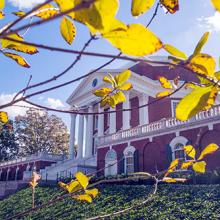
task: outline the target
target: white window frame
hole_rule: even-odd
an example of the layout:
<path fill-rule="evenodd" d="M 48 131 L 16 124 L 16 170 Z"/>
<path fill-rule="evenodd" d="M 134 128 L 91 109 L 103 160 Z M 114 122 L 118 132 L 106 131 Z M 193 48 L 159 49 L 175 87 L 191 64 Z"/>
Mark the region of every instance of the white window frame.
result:
<path fill-rule="evenodd" d="M 175 157 L 175 146 L 178 144 L 183 144 L 183 146 L 186 146 L 188 142 L 188 139 L 182 136 L 177 136 L 179 137 L 176 137 L 171 141 L 169 145 L 170 145 L 172 152 L 172 160 L 173 160 L 177 159 Z M 186 160 L 186 157 L 185 158 Z"/>
<path fill-rule="evenodd" d="M 127 165 L 127 158 L 131 157 L 131 156 L 127 154 L 131 153 L 133 157 L 133 169 L 132 169 L 133 171 L 132 172 L 128 172 L 130 173 L 134 172 L 134 153 L 136 151 L 135 147 L 131 146 L 128 146 L 128 148 L 127 146 L 123 152 L 124 156 L 124 169 L 125 173 L 128 173 L 127 169 L 128 163 Z M 128 164 L 130 165 L 132 165 L 132 164 Z"/>
<path fill-rule="evenodd" d="M 175 114 L 176 108 L 174 108 L 174 104 L 177 104 L 181 101 L 179 100 L 171 100 L 171 107 L 172 117 L 176 117 L 176 112 Z"/>
<path fill-rule="evenodd" d="M 117 175 L 117 166 L 118 168 L 117 159 L 117 152 L 113 149 L 109 149 L 109 152 L 108 150 L 105 156 L 105 176 L 113 175 Z M 113 151 L 115 153 L 116 157 L 115 159 L 108 158 L 108 153 L 110 152 Z"/>

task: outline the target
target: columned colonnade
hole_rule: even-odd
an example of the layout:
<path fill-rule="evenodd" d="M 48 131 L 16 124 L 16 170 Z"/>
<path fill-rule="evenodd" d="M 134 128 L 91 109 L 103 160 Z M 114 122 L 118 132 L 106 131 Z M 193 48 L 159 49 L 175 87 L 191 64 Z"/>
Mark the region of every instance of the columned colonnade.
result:
<path fill-rule="evenodd" d="M 77 154 L 77 159 L 88 158 L 93 157 L 93 137 L 94 119 L 93 115 L 78 115 L 78 134 L 77 141 L 78 145 Z M 69 159 L 75 159 L 74 152 L 74 145 L 76 142 L 76 120 L 77 114 L 71 114 L 70 138 L 69 147 Z M 148 124 L 148 106 L 136 110 L 139 111 L 140 125 Z M 109 117 L 109 133 L 116 133 L 116 113 L 111 113 Z M 98 114 L 98 137 L 103 136 L 104 134 L 104 114 Z M 123 130 L 130 129 L 130 111 L 123 111 Z M 138 96 L 139 102 L 139 106 L 146 105 L 148 101 L 149 96 L 145 94 L 141 94 Z M 126 102 L 123 103 L 123 109 L 127 109 L 130 108 L 130 93 L 126 91 Z M 90 113 L 94 113 L 93 106 L 89 106 L 88 111 Z M 102 112 L 105 110 L 98 105 L 98 112 Z M 110 108 L 110 112 L 111 111 L 116 109 Z"/>

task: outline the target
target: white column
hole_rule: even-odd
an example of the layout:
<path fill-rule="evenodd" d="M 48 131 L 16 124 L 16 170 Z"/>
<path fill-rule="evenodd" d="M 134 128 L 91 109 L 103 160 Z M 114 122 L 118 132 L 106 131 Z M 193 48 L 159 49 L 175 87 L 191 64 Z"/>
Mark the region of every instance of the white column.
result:
<path fill-rule="evenodd" d="M 140 125 L 149 124 L 149 117 L 148 110 L 148 106 L 144 107 L 139 109 L 139 123 Z M 139 106 L 141 106 L 147 104 L 149 100 L 149 96 L 145 94 L 141 94 L 139 97 Z"/>
<path fill-rule="evenodd" d="M 98 117 L 98 137 L 103 136 L 104 132 L 104 114 L 99 114 Z M 100 103 L 98 109 L 98 111 L 99 113 L 104 111 L 104 109 L 100 107 Z"/>
<path fill-rule="evenodd" d="M 17 180 L 19 168 L 17 165 L 15 176 L 15 180 Z"/>
<path fill-rule="evenodd" d="M 79 115 L 79 122 L 78 137 L 78 146 L 77 155 L 77 159 L 78 159 L 82 158 L 83 154 L 83 146 L 84 130 L 84 117 L 83 115 Z"/>
<path fill-rule="evenodd" d="M 116 112 L 114 113 L 108 113 L 110 114 L 110 118 L 109 131 L 110 134 L 115 133 L 116 133 Z M 110 111 L 114 111 L 117 109 L 115 108 L 110 108 Z"/>
<path fill-rule="evenodd" d="M 8 181 L 10 170 L 10 168 L 7 169 L 6 181 Z"/>
<path fill-rule="evenodd" d="M 74 153 L 75 137 L 75 129 L 76 125 L 75 127 L 76 121 L 76 114 L 71 114 L 71 124 L 70 133 L 69 148 L 69 158 L 72 159 L 74 158 Z"/>
<path fill-rule="evenodd" d="M 123 130 L 131 128 L 130 127 L 130 111 L 123 111 Z M 130 107 L 129 92 L 127 92 L 125 93 L 126 99 L 125 103 L 124 101 L 123 104 L 123 109 L 129 109 Z"/>
<path fill-rule="evenodd" d="M 85 157 L 88 158 L 92 156 L 93 139 L 93 115 L 88 115 L 87 117 L 86 134 L 86 140 L 85 153 Z M 88 113 L 92 113 L 93 111 L 92 106 L 90 106 L 88 110 Z"/>

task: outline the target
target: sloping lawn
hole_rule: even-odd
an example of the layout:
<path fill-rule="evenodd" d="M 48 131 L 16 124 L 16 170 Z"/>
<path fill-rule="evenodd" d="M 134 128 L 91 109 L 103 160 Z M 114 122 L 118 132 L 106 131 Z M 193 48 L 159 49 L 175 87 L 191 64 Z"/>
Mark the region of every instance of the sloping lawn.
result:
<path fill-rule="evenodd" d="M 124 215 L 110 218 L 111 219 L 145 219 L 166 220 L 186 219 L 190 220 L 199 219 L 209 219 L 216 220 L 220 219 L 220 185 L 160 185 L 157 197 L 151 202 L 140 209 L 131 211 Z M 83 219 L 97 215 L 111 213 L 142 201 L 152 188 L 151 186 L 135 185 L 104 185 L 99 187 L 100 193 L 99 195 L 92 204 L 76 201 L 69 197 L 62 201 L 56 203 L 44 209 L 31 214 L 21 219 L 61 219 L 66 220 Z M 31 207 L 31 189 L 25 189 L 0 202 L 0 219 L 5 219 L 17 213 L 25 210 Z M 39 204 L 45 203 L 53 197 L 60 195 L 63 191 L 61 189 L 54 187 L 36 187 L 36 203 Z"/>

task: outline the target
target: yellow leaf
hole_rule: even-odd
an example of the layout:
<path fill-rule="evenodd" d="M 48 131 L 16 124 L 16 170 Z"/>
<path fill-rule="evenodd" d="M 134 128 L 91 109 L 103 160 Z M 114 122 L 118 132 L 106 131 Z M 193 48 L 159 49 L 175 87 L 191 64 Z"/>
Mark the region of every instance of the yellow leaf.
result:
<path fill-rule="evenodd" d="M 184 182 L 188 179 L 180 178 L 176 178 L 164 177 L 163 180 L 165 182 L 170 183 L 183 182 Z"/>
<path fill-rule="evenodd" d="M 127 91 L 131 89 L 132 89 L 132 84 L 130 83 L 126 83 L 124 84 L 118 88 L 120 90 Z"/>
<path fill-rule="evenodd" d="M 5 16 L 6 15 L 2 12 L 4 11 L 0 11 L 0 19 L 3 19 Z"/>
<path fill-rule="evenodd" d="M 33 172 L 32 177 L 32 181 L 35 182 L 39 181 L 41 179 L 41 175 L 36 172 Z"/>
<path fill-rule="evenodd" d="M 19 12 L 13 12 L 13 14 L 19 17 L 23 17 L 26 13 L 22 11 L 17 11 Z"/>
<path fill-rule="evenodd" d="M 165 175 L 166 177 L 169 173 L 173 172 L 178 165 L 179 163 L 179 159 L 176 159 L 171 162 L 166 174 Z"/>
<path fill-rule="evenodd" d="M 91 203 L 92 201 L 92 199 L 90 195 L 84 194 L 85 195 L 81 195 L 73 196 L 74 199 L 81 201 L 85 201 Z"/>
<path fill-rule="evenodd" d="M 114 77 L 115 79 L 116 84 L 117 86 L 121 86 L 123 84 L 129 79 L 131 75 L 131 71 L 129 70 L 127 70 L 119 74 Z"/>
<path fill-rule="evenodd" d="M 167 78 L 160 76 L 159 75 L 158 79 L 162 87 L 166 89 L 173 89 L 173 86 L 172 85 Z"/>
<path fill-rule="evenodd" d="M 207 41 L 209 36 L 209 32 L 205 32 L 203 36 L 202 36 L 195 49 L 193 53 L 193 56 L 195 56 L 201 53 L 202 48 Z"/>
<path fill-rule="evenodd" d="M 106 97 L 105 98 L 101 100 L 100 105 L 102 107 L 103 107 L 109 103 L 110 101 L 110 97 L 108 96 Z"/>
<path fill-rule="evenodd" d="M 92 196 L 94 199 L 98 194 L 98 189 L 94 188 L 95 189 L 87 190 L 85 191 L 87 195 Z"/>
<path fill-rule="evenodd" d="M 114 89 L 116 87 L 116 83 L 115 78 L 111 75 L 113 74 L 108 73 L 108 76 L 105 76 L 103 79 L 103 81 L 111 84 Z"/>
<path fill-rule="evenodd" d="M 86 189 L 88 185 L 89 181 L 89 178 L 81 172 L 77 172 L 75 175 L 76 178 L 80 184 L 83 188 L 84 189 Z"/>
<path fill-rule="evenodd" d="M 111 21 L 114 19 L 118 9 L 119 4 L 119 0 L 97 0 L 88 8 L 83 8 L 69 14 L 70 17 L 82 23 L 90 26 L 95 30 L 99 30 L 108 29 L 109 26 L 111 26 Z M 82 3 L 82 0 L 55 0 L 62 12 L 70 9 L 73 8 L 79 4 Z"/>
<path fill-rule="evenodd" d="M 215 87 L 213 87 L 210 94 L 209 98 L 206 105 L 203 109 L 203 110 L 207 110 L 211 108 L 215 103 L 216 98 L 218 94 L 218 89 Z"/>
<path fill-rule="evenodd" d="M 112 92 L 112 89 L 108 88 L 101 88 L 101 89 L 94 91 L 93 94 L 99 97 L 103 97 L 107 95 Z"/>
<path fill-rule="evenodd" d="M 8 57 L 12 59 L 20 65 L 27 68 L 31 68 L 30 67 L 26 60 L 22 57 L 16 54 L 10 53 L 2 53 L 7 57 Z"/>
<path fill-rule="evenodd" d="M 110 106 L 114 108 L 116 105 L 122 102 L 125 102 L 126 100 L 126 98 L 123 92 L 119 91 L 118 92 L 111 96 L 110 99 L 110 103 L 109 101 Z"/>
<path fill-rule="evenodd" d="M 110 77 L 106 76 L 104 78 L 103 76 L 103 81 L 111 84 L 115 84 L 114 83 Z"/>
<path fill-rule="evenodd" d="M 209 99 L 212 88 L 212 86 L 208 87 L 197 87 L 191 92 L 183 98 L 182 99 L 179 103 L 176 108 L 176 118 L 182 121 L 188 120 L 190 118 L 194 116 L 199 112 L 203 110 L 203 109 L 207 104 L 208 99 Z"/>
<path fill-rule="evenodd" d="M 201 153 L 198 159 L 199 160 L 203 159 L 206 155 L 211 154 L 218 150 L 219 148 L 217 144 L 211 143 L 213 144 L 210 144 L 207 146 L 206 147 Z"/>
<path fill-rule="evenodd" d="M 73 8 L 76 6 L 75 1 L 76 0 L 54 0 L 54 1 L 58 6 L 60 8 L 61 12 L 64 12 Z M 75 12 L 72 12 L 68 14 L 70 17 L 74 19 L 75 15 Z"/>
<path fill-rule="evenodd" d="M 176 57 L 177 57 L 181 58 L 185 60 L 187 59 L 187 55 L 183 52 L 179 50 L 171 45 L 167 44 L 166 43 L 163 47 L 167 52 Z"/>
<path fill-rule="evenodd" d="M 142 14 L 146 12 L 154 5 L 155 1 L 156 0 L 132 0 L 132 7 L 131 11 L 133 16 L 140 16 L 138 15 Z"/>
<path fill-rule="evenodd" d="M 75 37 L 76 33 L 76 29 L 74 25 L 70 20 L 65 17 L 61 20 L 60 29 L 60 31 L 63 37 L 66 41 L 67 43 L 71 45 Z"/>
<path fill-rule="evenodd" d="M 59 10 L 55 8 L 52 4 L 46 4 L 37 11 L 32 14 L 33 17 L 33 15 L 42 19 L 47 19 L 54 16 L 59 13 Z"/>
<path fill-rule="evenodd" d="M 11 40 L 2 39 L 1 42 L 3 48 L 6 48 L 17 51 L 29 54 L 33 54 L 38 53 L 38 51 L 36 47 L 27 45 L 23 45 L 20 43 L 11 41 Z M 13 39 L 23 42 L 24 41 L 23 37 L 19 36 L 21 35 L 16 34 L 12 34 L 7 37 Z"/>
<path fill-rule="evenodd" d="M 5 4 L 5 0 L 0 0 L 0 10 L 2 10 L 4 8 Z"/>
<path fill-rule="evenodd" d="M 160 49 L 161 49 L 162 45 L 162 43 L 158 37 L 152 32 L 141 24 L 130 24 L 132 25 L 128 25 L 126 30 L 122 29 L 118 29 L 102 34 L 103 37 L 108 40 L 111 44 L 117 48 L 125 54 L 133 56 L 143 56 L 148 55 L 154 53 Z"/>
<path fill-rule="evenodd" d="M 206 162 L 204 161 L 200 161 L 202 162 L 197 162 L 193 164 L 193 170 L 197 172 L 204 173 L 205 173 L 206 166 Z"/>
<path fill-rule="evenodd" d="M 29 182 L 29 185 L 33 188 L 34 188 L 39 184 L 36 182 Z"/>
<path fill-rule="evenodd" d="M 156 94 L 157 99 L 158 98 L 167 96 L 171 94 L 173 92 L 171 91 L 166 90 L 161 92 L 160 92 Z"/>
<path fill-rule="evenodd" d="M 62 182 L 58 182 L 59 186 L 66 190 L 70 193 L 72 193 L 79 190 L 79 189 L 83 189 L 82 188 L 78 181 L 71 181 L 70 183 L 66 184 Z"/>
<path fill-rule="evenodd" d="M 214 76 L 215 66 L 216 65 L 215 60 L 213 57 L 207 54 L 199 54 L 195 56 L 194 56 L 190 59 L 188 64 L 185 66 L 189 69 L 197 73 L 204 74 L 202 75 L 207 75 L 212 77 Z"/>
<path fill-rule="evenodd" d="M 181 166 L 181 169 L 187 169 L 192 165 L 194 161 L 186 161 L 188 162 L 183 162 Z"/>
<path fill-rule="evenodd" d="M 216 80 L 220 80 L 220 71 L 216 72 L 215 72 L 214 76 L 218 79 Z"/>
<path fill-rule="evenodd" d="M 179 10 L 179 1 L 177 0 L 160 0 L 160 2 L 168 11 L 169 12 L 173 14 L 174 13 Z"/>
<path fill-rule="evenodd" d="M 8 114 L 5 112 L 0 111 L 0 122 L 4 123 L 4 124 L 8 122 Z"/>
<path fill-rule="evenodd" d="M 220 1 L 218 0 L 211 0 L 212 3 L 216 10 L 218 10 L 220 13 Z"/>
<path fill-rule="evenodd" d="M 187 155 L 192 158 L 195 159 L 196 152 L 194 147 L 191 145 L 186 145 L 188 146 L 184 146 L 184 150 Z"/>

